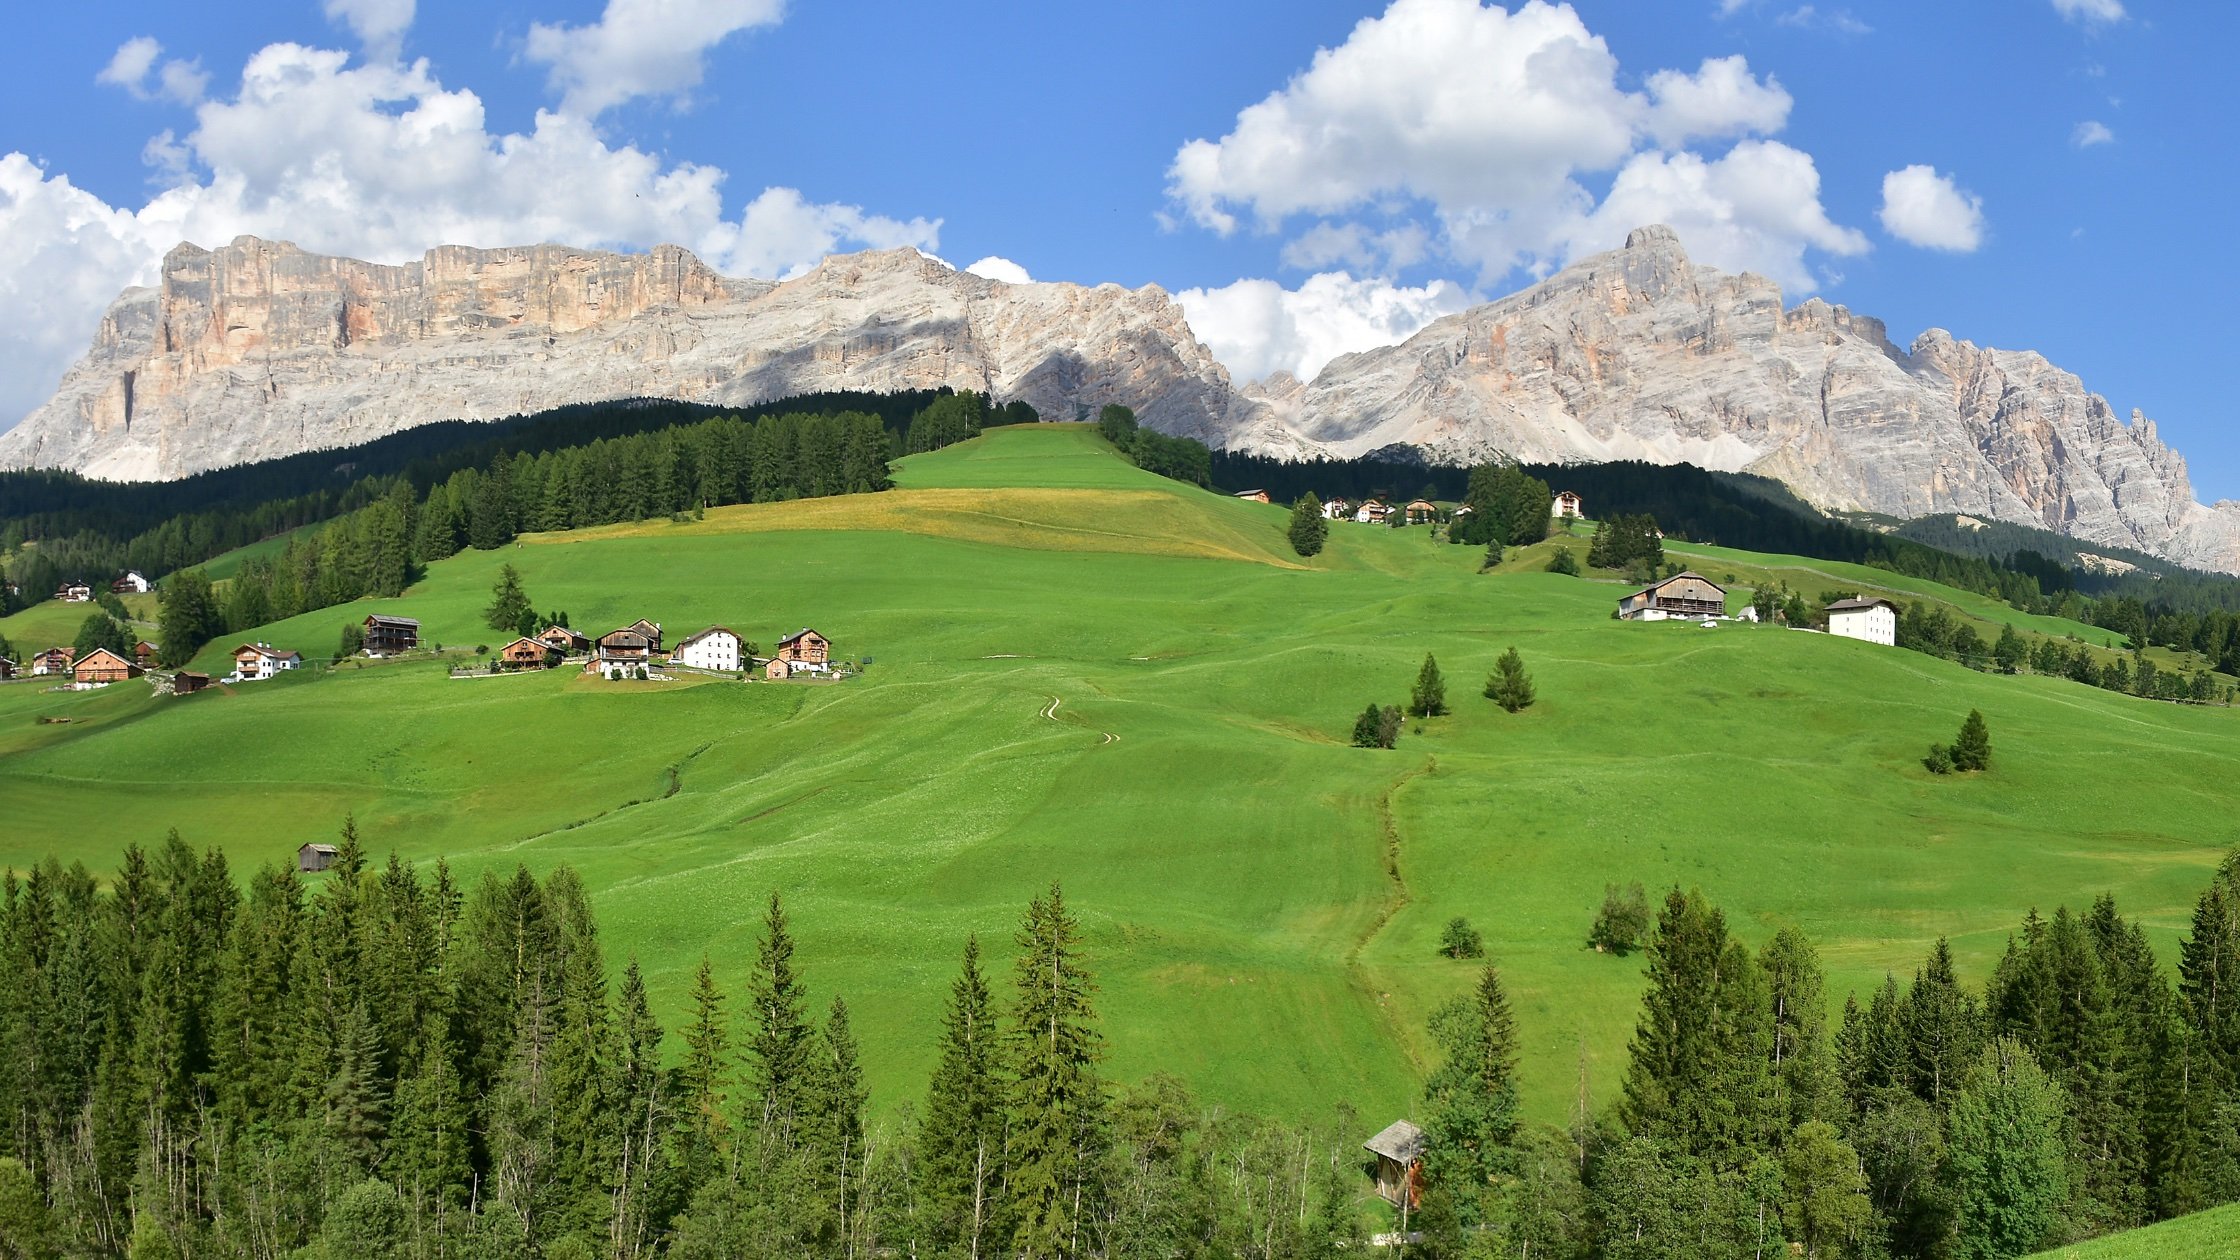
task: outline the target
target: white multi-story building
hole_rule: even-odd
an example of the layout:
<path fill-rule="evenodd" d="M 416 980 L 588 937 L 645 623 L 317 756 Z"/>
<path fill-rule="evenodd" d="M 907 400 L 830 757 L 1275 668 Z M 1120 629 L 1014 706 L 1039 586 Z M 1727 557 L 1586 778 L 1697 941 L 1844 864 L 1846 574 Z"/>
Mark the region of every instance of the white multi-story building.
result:
<path fill-rule="evenodd" d="M 1828 630 L 1831 635 L 1851 638 L 1894 647 L 1898 615 L 1896 605 L 1888 599 L 1872 597 L 1855 597 L 1837 601 L 1827 606 Z"/>
<path fill-rule="evenodd" d="M 744 667 L 741 638 L 731 630 L 719 626 L 709 628 L 690 636 L 677 644 L 670 654 L 671 661 L 676 665 L 704 670 L 734 672 Z"/>

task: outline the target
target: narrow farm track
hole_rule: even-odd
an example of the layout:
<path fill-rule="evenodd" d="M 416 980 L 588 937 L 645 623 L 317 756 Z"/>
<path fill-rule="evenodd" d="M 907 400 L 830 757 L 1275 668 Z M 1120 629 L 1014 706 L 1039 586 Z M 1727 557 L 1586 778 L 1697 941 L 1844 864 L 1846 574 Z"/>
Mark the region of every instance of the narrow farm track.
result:
<path fill-rule="evenodd" d="M 1375 800 L 1374 809 L 1387 885 L 1387 893 L 1374 918 L 1348 949 L 1345 960 L 1349 983 L 1374 1008 L 1393 1044 L 1405 1048 L 1411 1044 L 1395 1010 L 1372 982 L 1361 960 L 1366 950 L 1413 899 L 1400 866 L 1401 836 L 1390 805 L 1395 794 L 1410 782 L 1437 769 L 1437 757 L 1429 757 L 1424 764 L 1400 774 Z"/>

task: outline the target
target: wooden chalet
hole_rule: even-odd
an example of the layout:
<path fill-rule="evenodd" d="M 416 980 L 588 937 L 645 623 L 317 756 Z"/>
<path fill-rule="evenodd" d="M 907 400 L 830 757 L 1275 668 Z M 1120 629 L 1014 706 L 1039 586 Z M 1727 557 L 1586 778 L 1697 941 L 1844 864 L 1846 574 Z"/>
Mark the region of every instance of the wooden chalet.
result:
<path fill-rule="evenodd" d="M 146 594 L 152 590 L 152 583 L 137 571 L 129 571 L 112 582 L 110 588 L 113 594 Z"/>
<path fill-rule="evenodd" d="M 1552 500 L 1551 516 L 1557 518 L 1583 518 L 1583 504 L 1580 496 L 1574 492 L 1564 491 L 1555 494 Z"/>
<path fill-rule="evenodd" d="M 339 849 L 335 845 L 320 843 L 306 843 L 298 848 L 298 872 L 311 873 L 321 872 L 330 868 L 339 857 Z"/>
<path fill-rule="evenodd" d="M 1420 1206 L 1421 1188 L 1420 1176 L 1421 1160 L 1427 1145 L 1426 1136 L 1420 1128 L 1407 1120 L 1397 1120 L 1362 1145 L 1377 1157 L 1373 1175 L 1377 1193 L 1395 1206 Z"/>
<path fill-rule="evenodd" d="M 1618 606 L 1619 617 L 1626 620 L 1659 620 L 1676 617 L 1724 616 L 1726 612 L 1726 589 L 1694 571 L 1685 571 L 1620 598 Z"/>
<path fill-rule="evenodd" d="M 29 672 L 35 676 L 70 674 L 74 661 L 71 648 L 56 646 L 35 654 L 31 659 Z"/>
<path fill-rule="evenodd" d="M 411 650 L 417 647 L 421 622 L 411 618 L 370 614 L 363 623 L 364 633 L 363 651 L 370 655 L 387 656 Z"/>
<path fill-rule="evenodd" d="M 134 654 L 137 664 L 144 670 L 153 667 L 156 663 L 160 649 L 153 643 L 146 641 L 140 641 L 134 645 Z"/>
<path fill-rule="evenodd" d="M 630 667 L 645 665 L 650 661 L 651 645 L 646 636 L 631 626 L 607 633 L 598 639 L 593 663 L 594 667 L 616 665 Z"/>
<path fill-rule="evenodd" d="M 6 658 L 0 658 L 0 681 L 12 680 L 16 676 L 17 666 L 15 662 Z"/>
<path fill-rule="evenodd" d="M 1266 504 L 1271 502 L 1270 496 L 1265 489 L 1254 489 L 1234 492 L 1233 497 L 1242 500 Z"/>
<path fill-rule="evenodd" d="M 559 652 L 540 638 L 520 637 L 507 644 L 499 650 L 499 662 L 509 668 L 547 668 L 556 662 Z"/>
<path fill-rule="evenodd" d="M 1410 525 L 1430 523 L 1436 519 L 1438 511 L 1436 504 L 1424 499 L 1415 499 L 1405 506 L 1405 522 Z"/>
<path fill-rule="evenodd" d="M 772 658 L 765 663 L 764 670 L 767 679 L 773 681 L 786 681 L 791 675 L 794 669 L 787 661 L 781 658 Z"/>
<path fill-rule="evenodd" d="M 643 636 L 646 641 L 649 653 L 659 655 L 662 651 L 663 629 L 661 623 L 641 619 L 627 628 Z"/>
<path fill-rule="evenodd" d="M 84 685 L 104 685 L 128 680 L 144 672 L 140 667 L 121 655 L 106 648 L 98 648 L 72 664 L 72 674 L 74 682 Z"/>
<path fill-rule="evenodd" d="M 63 602 L 77 603 L 90 602 L 93 597 L 92 588 L 88 584 L 78 581 L 64 582 L 56 591 L 54 598 Z"/>
<path fill-rule="evenodd" d="M 829 659 L 829 640 L 811 628 L 805 628 L 779 641 L 775 657 L 792 665 L 803 665 L 820 668 L 826 665 Z"/>
<path fill-rule="evenodd" d="M 537 636 L 538 640 L 564 655 L 578 655 L 590 652 L 594 644 L 590 637 L 563 626 L 555 625 L 547 628 Z"/>
<path fill-rule="evenodd" d="M 212 684 L 208 674 L 188 671 L 179 671 L 173 675 L 173 695 L 189 695 L 206 689 Z"/>
<path fill-rule="evenodd" d="M 1390 506 L 1373 498 L 1364 501 L 1355 512 L 1354 519 L 1357 523 L 1380 524 L 1385 522 L 1393 510 Z"/>

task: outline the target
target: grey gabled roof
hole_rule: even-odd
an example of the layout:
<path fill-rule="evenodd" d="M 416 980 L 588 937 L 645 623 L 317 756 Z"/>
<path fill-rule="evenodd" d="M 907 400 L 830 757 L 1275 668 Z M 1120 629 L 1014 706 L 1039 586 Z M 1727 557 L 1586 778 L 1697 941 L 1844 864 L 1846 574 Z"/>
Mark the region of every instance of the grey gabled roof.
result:
<path fill-rule="evenodd" d="M 1422 1130 L 1412 1123 L 1403 1119 L 1395 1122 L 1363 1144 L 1365 1149 L 1403 1164 L 1411 1164 L 1422 1156 L 1427 1141 Z"/>
<path fill-rule="evenodd" d="M 1828 604 L 1826 611 L 1833 612 L 1869 609 L 1878 606 L 1887 606 L 1896 612 L 1897 606 L 1891 599 L 1877 597 L 1851 597 Z"/>
<path fill-rule="evenodd" d="M 421 623 L 416 619 L 397 616 L 378 614 L 372 614 L 367 617 L 367 622 L 410 628 L 417 630 Z"/>

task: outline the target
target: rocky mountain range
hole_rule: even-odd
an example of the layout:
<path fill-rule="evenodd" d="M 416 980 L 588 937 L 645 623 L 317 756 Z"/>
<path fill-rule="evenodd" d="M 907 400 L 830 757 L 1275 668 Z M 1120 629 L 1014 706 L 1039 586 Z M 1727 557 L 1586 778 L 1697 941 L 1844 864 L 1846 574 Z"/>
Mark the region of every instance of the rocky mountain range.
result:
<path fill-rule="evenodd" d="M 906 249 L 837 256 L 786 283 L 726 279 L 675 246 L 630 256 L 549 246 L 487 250 L 445 246 L 401 266 L 326 257 L 246 236 L 214 252 L 183 244 L 165 258 L 158 286 L 124 293 L 53 399 L 0 439 L 0 466 L 64 466 L 107 478 L 171 478 L 225 465 L 358 442 L 438 419 L 502 417 L 577 402 L 653 396 L 740 405 L 811 391 L 966 387 L 1029 402 L 1047 418 L 1071 418 L 1117 400 L 1156 428 L 1224 446 L 1295 457 L 1413 447 L 1433 462 L 1651 460 L 1773 475 L 1822 507 L 1906 516 L 1954 512 L 2030 525 L 2203 567 L 2240 573 L 2240 503 L 2197 504 L 2183 460 L 2136 411 L 2127 419 L 2039 354 L 1981 348 L 1933 328 L 1901 350 L 1878 321 L 1816 299 L 1787 307 L 1773 281 L 1694 265 L 1671 230 L 1652 226 L 1522 292 L 1435 322 L 1401 344 L 1337 358 L 1309 383 L 1282 376 L 1238 390 L 1162 289 L 988 281 Z"/>

